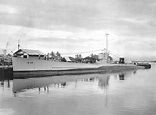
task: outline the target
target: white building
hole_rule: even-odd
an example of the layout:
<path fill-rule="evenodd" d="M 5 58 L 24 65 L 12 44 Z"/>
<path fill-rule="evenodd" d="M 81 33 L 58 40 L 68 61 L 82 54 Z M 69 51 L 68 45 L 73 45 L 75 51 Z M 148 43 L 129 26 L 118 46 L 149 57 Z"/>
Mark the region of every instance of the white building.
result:
<path fill-rule="evenodd" d="M 100 60 L 107 59 L 109 57 L 109 53 L 99 53 L 98 56 L 99 61 Z"/>

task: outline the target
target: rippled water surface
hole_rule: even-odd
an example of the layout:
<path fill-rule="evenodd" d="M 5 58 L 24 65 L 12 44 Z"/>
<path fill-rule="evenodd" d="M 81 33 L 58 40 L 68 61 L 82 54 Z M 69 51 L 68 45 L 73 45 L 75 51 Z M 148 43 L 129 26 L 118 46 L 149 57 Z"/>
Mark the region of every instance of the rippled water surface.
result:
<path fill-rule="evenodd" d="M 4 77 L 0 79 L 0 115 L 156 115 L 156 64 L 152 64 L 152 68 L 150 69 L 141 70 L 125 72 L 112 74 L 91 74 L 85 75 L 57 76 L 37 78 L 7 80 Z"/>

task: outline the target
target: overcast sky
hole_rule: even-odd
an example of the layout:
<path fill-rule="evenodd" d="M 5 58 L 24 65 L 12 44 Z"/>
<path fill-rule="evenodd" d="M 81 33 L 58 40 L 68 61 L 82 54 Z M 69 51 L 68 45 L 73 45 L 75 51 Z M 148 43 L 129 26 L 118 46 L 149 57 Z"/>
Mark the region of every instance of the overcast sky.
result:
<path fill-rule="evenodd" d="M 115 54 L 121 56 L 123 56 L 129 59 L 135 59 L 156 60 L 156 0 L 0 0 L 0 49 L 4 49 L 6 47 L 6 43 L 9 42 L 8 49 L 8 53 L 12 51 L 16 51 L 17 47 L 18 39 L 20 39 L 21 48 L 31 49 L 35 49 L 40 50 L 45 53 L 53 51 L 55 52 L 58 51 L 62 53 L 72 53 L 77 52 L 97 50 L 102 49 L 106 47 L 106 38 L 105 34 L 108 33 L 109 45 L 108 47 L 111 54 Z"/>

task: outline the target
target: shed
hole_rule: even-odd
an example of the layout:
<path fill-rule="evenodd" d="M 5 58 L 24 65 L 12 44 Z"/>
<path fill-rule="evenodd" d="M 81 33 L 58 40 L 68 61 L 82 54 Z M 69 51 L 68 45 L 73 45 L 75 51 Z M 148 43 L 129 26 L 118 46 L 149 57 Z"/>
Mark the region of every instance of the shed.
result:
<path fill-rule="evenodd" d="M 65 57 L 65 59 L 67 62 L 71 62 L 73 61 L 69 58 L 71 57 Z"/>

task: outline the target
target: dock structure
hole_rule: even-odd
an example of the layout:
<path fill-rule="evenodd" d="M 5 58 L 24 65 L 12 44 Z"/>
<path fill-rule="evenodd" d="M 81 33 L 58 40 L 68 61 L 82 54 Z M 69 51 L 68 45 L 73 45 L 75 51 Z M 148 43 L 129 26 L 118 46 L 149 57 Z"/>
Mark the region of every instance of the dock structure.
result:
<path fill-rule="evenodd" d="M 7 80 L 12 80 L 13 78 L 13 67 L 11 66 L 9 67 L 5 66 L 0 66 L 0 81 Z"/>

